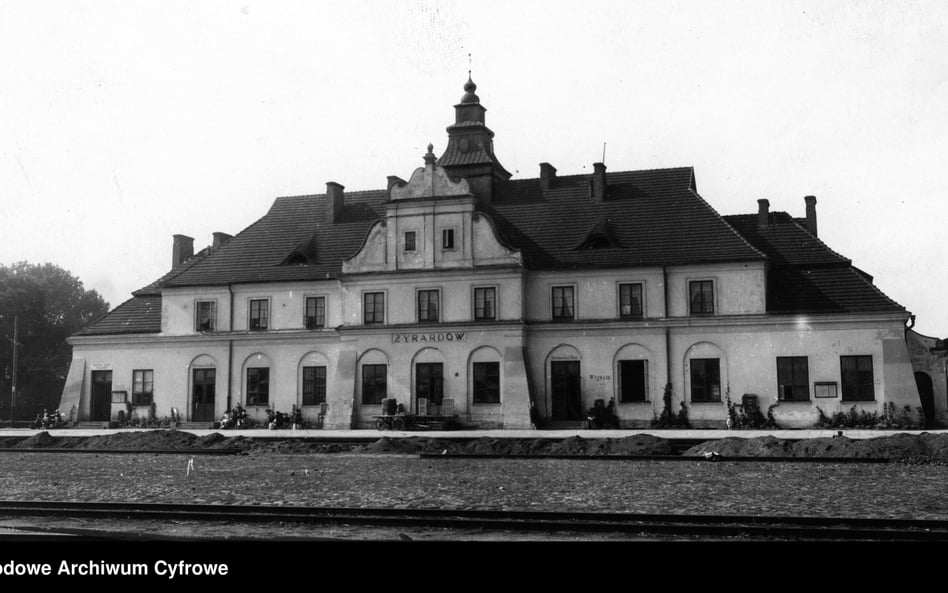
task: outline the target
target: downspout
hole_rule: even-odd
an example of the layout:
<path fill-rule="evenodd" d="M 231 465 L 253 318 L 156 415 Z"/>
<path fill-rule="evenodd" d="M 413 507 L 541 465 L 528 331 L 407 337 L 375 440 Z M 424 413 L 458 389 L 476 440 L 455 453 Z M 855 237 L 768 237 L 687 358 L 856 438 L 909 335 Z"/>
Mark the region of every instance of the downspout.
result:
<path fill-rule="evenodd" d="M 666 387 L 671 386 L 671 357 L 670 334 L 670 328 L 667 321 L 670 317 L 667 269 L 664 265 L 662 268 L 663 280 L 664 314 L 666 320 L 665 327 L 665 340 L 666 362 Z"/>
<path fill-rule="evenodd" d="M 232 410 L 232 375 L 233 353 L 233 340 L 232 336 L 228 341 L 228 363 L 227 386 L 227 411 Z M 231 336 L 233 335 L 234 309 L 233 311 L 234 295 L 232 285 L 228 283 L 229 299 L 229 321 L 228 330 Z"/>

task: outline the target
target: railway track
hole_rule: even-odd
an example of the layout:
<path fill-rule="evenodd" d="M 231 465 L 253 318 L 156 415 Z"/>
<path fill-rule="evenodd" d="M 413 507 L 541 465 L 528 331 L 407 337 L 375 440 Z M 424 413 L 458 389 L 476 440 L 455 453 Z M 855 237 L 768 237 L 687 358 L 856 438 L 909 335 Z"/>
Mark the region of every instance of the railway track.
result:
<path fill-rule="evenodd" d="M 0 501 L 0 518 L 39 518 L 46 532 L 56 533 L 55 522 L 70 519 L 105 519 L 137 522 L 164 521 L 203 523 L 256 524 L 264 523 L 356 526 L 384 528 L 454 530 L 462 533 L 485 532 L 504 534 L 544 532 L 551 538 L 589 534 L 616 534 L 632 539 L 724 539 L 784 541 L 915 541 L 919 542 L 948 541 L 948 520 L 871 519 L 867 518 L 711 515 L 642 514 L 631 513 L 469 510 L 366 508 L 289 507 L 283 506 L 73 502 Z M 108 539 L 107 532 L 98 532 L 97 537 Z"/>

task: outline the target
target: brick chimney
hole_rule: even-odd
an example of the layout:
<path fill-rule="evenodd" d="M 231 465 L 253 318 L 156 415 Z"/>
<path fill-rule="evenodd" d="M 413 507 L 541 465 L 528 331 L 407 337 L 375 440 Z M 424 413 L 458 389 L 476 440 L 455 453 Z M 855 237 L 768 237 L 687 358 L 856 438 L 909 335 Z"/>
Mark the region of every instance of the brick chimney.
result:
<path fill-rule="evenodd" d="M 807 229 L 814 237 L 818 237 L 817 230 L 816 197 L 811 195 L 809 196 L 805 196 L 806 212 L 806 225 Z"/>
<path fill-rule="evenodd" d="M 234 237 L 229 234 L 221 232 L 214 232 L 213 234 L 212 251 L 215 251 L 221 247 L 231 239 Z"/>
<path fill-rule="evenodd" d="M 344 186 L 335 182 L 327 182 L 327 210 L 329 222 L 336 223 L 340 221 L 344 210 Z"/>
<path fill-rule="evenodd" d="M 177 268 L 194 255 L 193 244 L 194 238 L 179 234 L 173 235 L 173 256 L 172 269 Z"/>
<path fill-rule="evenodd" d="M 606 167 L 603 162 L 593 163 L 594 170 L 592 177 L 592 198 L 594 202 L 602 202 L 605 200 L 607 192 L 606 177 Z"/>
<path fill-rule="evenodd" d="M 758 215 L 758 227 L 764 227 L 769 225 L 769 199 L 758 199 L 759 210 Z"/>
<path fill-rule="evenodd" d="M 543 162 L 545 163 L 540 163 L 540 185 L 542 190 L 546 191 L 550 189 L 553 181 L 556 176 L 556 168 L 549 163 Z"/>

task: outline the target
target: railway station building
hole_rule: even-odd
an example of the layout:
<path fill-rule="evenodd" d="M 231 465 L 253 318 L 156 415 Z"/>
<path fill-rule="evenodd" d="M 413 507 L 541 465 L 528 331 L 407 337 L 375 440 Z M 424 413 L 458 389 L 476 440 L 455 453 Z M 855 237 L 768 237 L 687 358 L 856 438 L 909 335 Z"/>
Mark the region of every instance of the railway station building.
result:
<path fill-rule="evenodd" d="M 537 178 L 516 179 L 501 165 L 475 84 L 468 79 L 440 156 L 429 146 L 420 166 L 404 178 L 390 176 L 377 191 L 347 192 L 341 183 L 327 182 L 325 193 L 277 198 L 262 218 L 234 236 L 216 232 L 209 247 L 195 252 L 193 238 L 174 235 L 171 270 L 70 340 L 74 354 L 60 409 L 78 421 L 113 422 L 122 410 L 168 416 L 173 407 L 184 422 L 211 423 L 239 402 L 256 419 L 299 406 L 308 424 L 332 429 L 371 428 L 385 398 L 393 398 L 411 413 L 456 415 L 465 425 L 488 428 L 529 428 L 532 424 L 564 426 L 583 422 L 596 400 L 611 401 L 623 427 L 645 427 L 661 413 L 667 392 L 676 412 L 684 402 L 692 426 L 724 427 L 728 403 L 754 396 L 763 410 L 778 401 L 774 416 L 781 427 L 812 426 L 820 411 L 881 410 L 887 404 L 920 405 L 905 333 L 910 313 L 877 289 L 871 277 L 819 240 L 815 196 L 801 198 L 802 216 L 770 211 L 767 199 L 748 215 L 722 216 L 700 196 L 692 167 L 608 172 L 604 163 L 593 163 L 593 173 L 560 175 L 552 164 L 540 163 Z"/>

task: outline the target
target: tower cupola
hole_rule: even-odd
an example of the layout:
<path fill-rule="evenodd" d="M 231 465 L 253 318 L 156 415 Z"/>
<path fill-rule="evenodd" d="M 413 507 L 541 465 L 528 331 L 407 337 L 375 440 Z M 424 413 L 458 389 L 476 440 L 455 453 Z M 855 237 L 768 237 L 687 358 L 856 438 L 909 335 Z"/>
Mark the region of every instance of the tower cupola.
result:
<path fill-rule="evenodd" d="M 493 132 L 486 126 L 485 119 L 486 110 L 480 103 L 479 97 L 475 93 L 477 86 L 468 74 L 469 78 L 464 87 L 465 92 L 459 103 L 455 105 L 455 123 L 447 128 L 448 136 L 448 144 L 444 152 L 438 160 L 437 165 L 444 168 L 451 176 L 466 178 L 473 194 L 483 202 L 489 204 L 493 196 L 494 182 L 508 180 L 511 175 L 499 162 L 493 151 Z"/>

